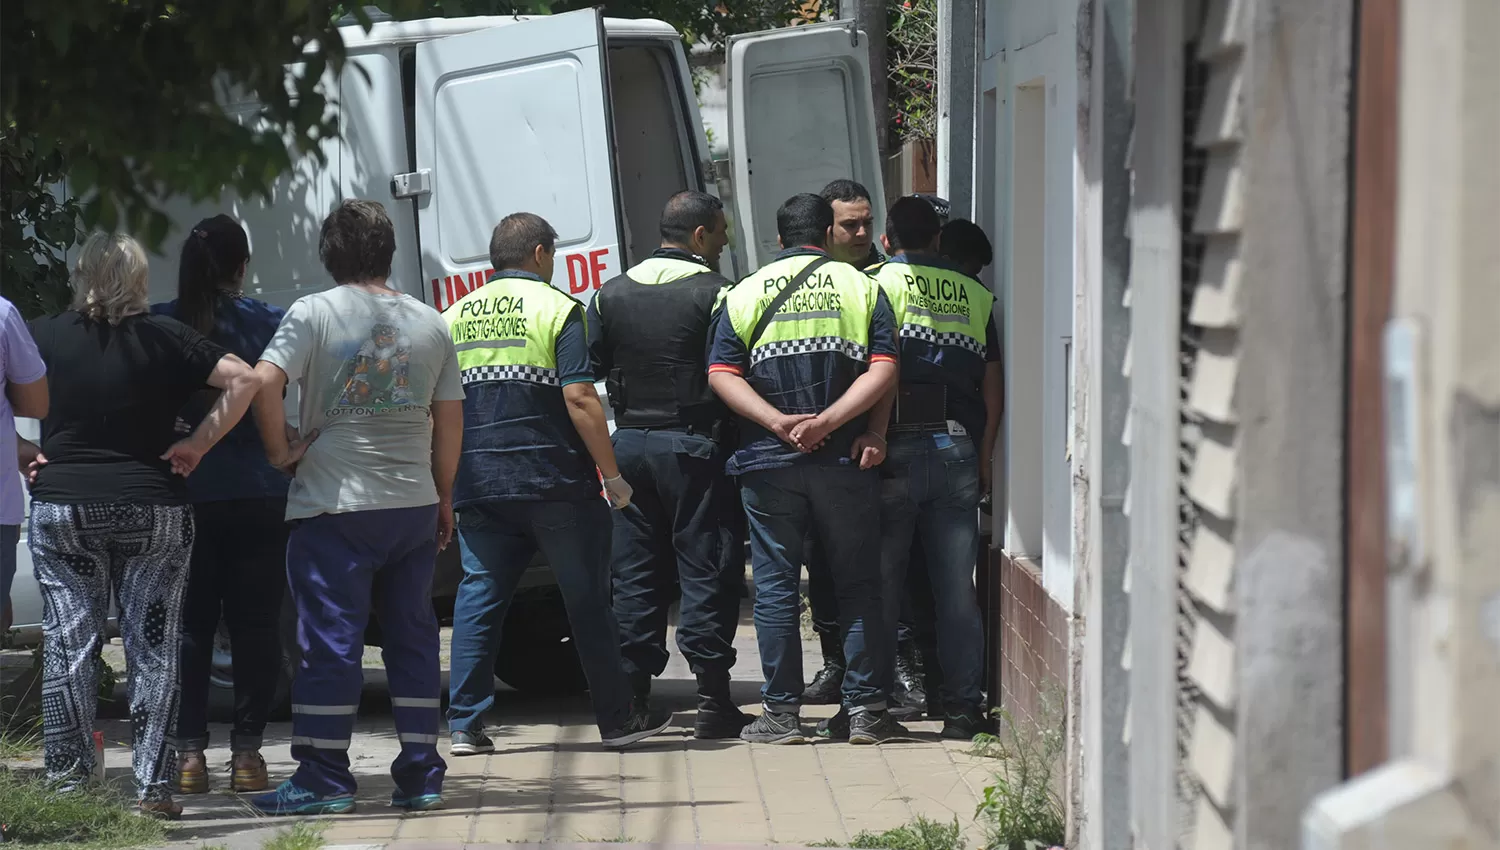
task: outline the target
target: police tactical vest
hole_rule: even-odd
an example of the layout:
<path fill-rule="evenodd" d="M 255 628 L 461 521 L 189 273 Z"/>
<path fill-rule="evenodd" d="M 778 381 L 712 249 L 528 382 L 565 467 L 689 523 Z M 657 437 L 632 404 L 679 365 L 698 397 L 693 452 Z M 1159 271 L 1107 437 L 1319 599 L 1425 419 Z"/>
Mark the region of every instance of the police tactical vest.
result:
<path fill-rule="evenodd" d="M 841 397 L 871 363 L 871 325 L 882 297 L 877 283 L 864 273 L 842 262 L 827 262 L 812 273 L 777 310 L 761 336 L 751 345 L 752 334 L 774 298 L 808 265 L 824 254 L 800 251 L 777 260 L 744 279 L 724 296 L 722 319 L 747 350 L 749 367 L 742 376 L 762 398 L 784 414 L 821 413 Z M 865 431 L 867 417 L 862 414 L 835 431 L 820 449 L 804 455 L 750 419 L 741 419 L 739 447 L 725 468 L 731 474 L 803 464 L 847 464 L 854 439 Z M 737 367 L 715 364 L 711 369 L 739 371 Z M 894 351 L 876 356 L 893 359 Z"/>
<path fill-rule="evenodd" d="M 993 296 L 980 282 L 958 272 L 938 267 L 889 260 L 873 272 L 891 303 L 901 340 L 919 339 L 941 346 L 956 346 L 977 354 L 982 360 L 986 353 L 986 329 L 992 314 Z"/>
<path fill-rule="evenodd" d="M 454 495 L 455 507 L 492 500 L 562 500 L 598 498 L 599 486 L 594 464 L 568 414 L 556 361 L 557 338 L 570 318 L 582 305 L 539 279 L 501 274 L 453 304 L 443 314 L 453 339 L 466 395 L 464 402 L 465 426 L 461 459 Z"/>
<path fill-rule="evenodd" d="M 577 302 L 546 284 L 526 278 L 497 277 L 489 283 L 454 303 L 444 314 L 453 338 L 464 385 L 481 381 L 518 380 L 553 386 L 559 386 L 555 357 L 556 339 L 571 312 L 580 306 Z"/>
<path fill-rule="evenodd" d="M 883 264 L 874 275 L 890 301 L 895 317 L 901 351 L 901 393 L 891 426 L 920 422 L 941 425 L 946 420 L 958 421 L 977 438 L 985 422 L 982 389 L 987 353 L 987 332 L 992 315 L 993 295 L 979 282 L 959 272 L 898 257 Z"/>
<path fill-rule="evenodd" d="M 618 428 L 692 427 L 708 434 L 728 411 L 709 389 L 705 359 L 713 307 L 728 281 L 682 251 L 662 251 L 605 284 L 595 296 L 594 309 L 599 319 L 600 338 L 592 342 L 598 365 L 604 369 L 607 390 Z"/>
<path fill-rule="evenodd" d="M 758 364 L 779 356 L 825 352 L 836 353 L 862 364 L 868 362 L 869 328 L 877 297 L 869 277 L 847 264 L 831 262 L 816 271 L 778 310 L 761 338 L 750 349 L 752 377 Z M 815 256 L 800 254 L 775 261 L 746 278 L 726 294 L 724 307 L 738 337 L 748 345 L 754 328 L 774 298 Z"/>

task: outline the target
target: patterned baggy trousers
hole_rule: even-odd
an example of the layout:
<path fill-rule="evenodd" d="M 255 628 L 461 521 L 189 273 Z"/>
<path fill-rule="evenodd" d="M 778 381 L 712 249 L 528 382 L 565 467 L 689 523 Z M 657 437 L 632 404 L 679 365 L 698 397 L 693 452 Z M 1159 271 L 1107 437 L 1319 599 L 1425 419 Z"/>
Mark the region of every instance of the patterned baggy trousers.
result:
<path fill-rule="evenodd" d="M 168 736 L 175 725 L 179 688 L 179 627 L 194 531 L 191 509 L 185 506 L 115 503 L 60 504 L 32 502 L 28 543 L 44 603 L 42 704 L 45 740 L 45 765 L 49 779 L 62 782 L 88 776 L 95 760 L 92 736 L 97 707 L 100 651 L 113 594 L 117 602 L 128 671 L 128 693 L 133 740 L 133 769 L 141 800 L 161 799 L 175 786 L 176 756 Z"/>

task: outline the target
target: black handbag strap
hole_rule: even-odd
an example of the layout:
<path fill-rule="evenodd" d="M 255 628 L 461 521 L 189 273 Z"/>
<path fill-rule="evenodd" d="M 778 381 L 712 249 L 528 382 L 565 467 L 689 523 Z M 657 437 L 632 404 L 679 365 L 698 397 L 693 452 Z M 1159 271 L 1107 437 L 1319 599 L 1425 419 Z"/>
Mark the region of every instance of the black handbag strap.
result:
<path fill-rule="evenodd" d="M 807 280 L 817 269 L 832 261 L 831 257 L 819 256 L 812 261 L 787 284 L 768 305 L 753 330 L 747 346 L 747 350 L 752 350 L 768 328 L 778 310 Z"/>

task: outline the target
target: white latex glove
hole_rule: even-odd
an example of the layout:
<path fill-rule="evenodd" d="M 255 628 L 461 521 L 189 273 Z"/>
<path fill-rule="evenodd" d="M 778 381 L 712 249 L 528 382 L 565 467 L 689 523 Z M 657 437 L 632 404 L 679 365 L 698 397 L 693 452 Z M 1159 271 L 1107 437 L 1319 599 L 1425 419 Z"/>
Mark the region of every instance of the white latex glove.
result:
<path fill-rule="evenodd" d="M 612 478 L 604 478 L 602 482 L 606 496 L 612 507 L 617 510 L 625 508 L 630 504 L 633 493 L 633 489 L 620 475 Z"/>

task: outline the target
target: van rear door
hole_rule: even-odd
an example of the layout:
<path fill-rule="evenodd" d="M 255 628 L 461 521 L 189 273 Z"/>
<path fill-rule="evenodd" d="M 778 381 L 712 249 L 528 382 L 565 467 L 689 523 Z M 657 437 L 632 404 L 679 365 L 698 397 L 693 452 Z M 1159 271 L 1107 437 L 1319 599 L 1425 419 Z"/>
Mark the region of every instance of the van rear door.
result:
<path fill-rule="evenodd" d="M 424 42 L 416 46 L 415 144 L 417 172 L 398 181 L 397 196 L 417 198 L 422 271 L 431 305 L 441 310 L 483 283 L 491 269 L 489 243 L 494 225 L 511 212 L 532 212 L 545 218 L 558 233 L 553 286 L 587 303 L 602 282 L 623 270 L 613 172 L 601 12 L 593 9 L 520 21 L 467 34 Z"/>
<path fill-rule="evenodd" d="M 729 146 L 736 226 L 746 262 L 752 270 L 768 262 L 778 250 L 775 214 L 781 204 L 796 193 L 819 192 L 828 182 L 840 178 L 857 180 L 871 191 L 877 228 L 884 220 L 884 201 L 868 60 L 862 32 L 857 34 L 852 22 L 844 21 L 800 26 L 732 37 L 728 41 Z"/>

